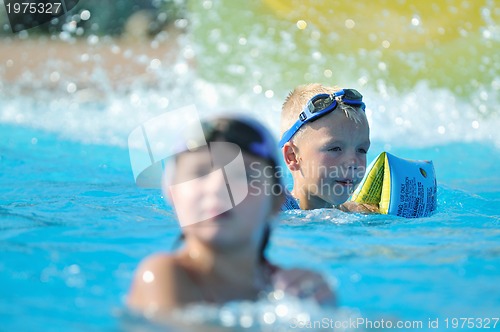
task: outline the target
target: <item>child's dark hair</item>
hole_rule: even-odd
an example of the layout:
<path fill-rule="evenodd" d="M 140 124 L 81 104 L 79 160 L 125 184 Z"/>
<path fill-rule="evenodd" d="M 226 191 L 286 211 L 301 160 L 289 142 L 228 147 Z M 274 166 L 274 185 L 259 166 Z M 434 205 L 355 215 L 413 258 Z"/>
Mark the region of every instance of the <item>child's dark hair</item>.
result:
<path fill-rule="evenodd" d="M 206 142 L 221 141 L 237 144 L 243 152 L 256 156 L 265 160 L 274 168 L 278 168 L 278 163 L 276 159 L 274 151 L 268 151 L 267 155 L 263 156 L 262 151 L 258 151 L 254 148 L 256 144 L 269 144 L 266 139 L 263 127 L 257 128 L 246 121 L 241 121 L 237 119 L 221 117 L 209 122 L 207 121 L 202 123 L 202 127 L 205 135 Z M 278 147 L 274 146 L 275 147 L 266 147 L 269 149 L 275 149 Z M 274 174 L 279 174 L 279 172 L 274 172 Z"/>

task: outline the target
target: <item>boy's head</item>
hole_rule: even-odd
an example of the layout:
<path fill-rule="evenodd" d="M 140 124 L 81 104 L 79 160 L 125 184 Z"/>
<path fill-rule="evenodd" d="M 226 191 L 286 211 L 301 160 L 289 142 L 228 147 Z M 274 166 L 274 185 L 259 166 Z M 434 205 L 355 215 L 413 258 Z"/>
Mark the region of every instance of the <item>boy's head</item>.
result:
<path fill-rule="evenodd" d="M 294 181 L 293 195 L 299 199 L 301 208 L 308 209 L 327 207 L 341 204 L 346 201 L 363 176 L 366 168 L 366 154 L 370 146 L 369 127 L 360 94 L 354 90 L 346 89 L 342 90 L 336 87 L 326 87 L 319 84 L 309 84 L 298 87 L 288 95 L 283 105 L 281 117 L 282 153 L 286 164 L 292 174 Z M 312 116 L 322 114 L 312 121 L 302 124 L 299 118 L 304 119 L 304 115 Z M 300 125 L 299 130 L 293 130 Z"/>
<path fill-rule="evenodd" d="M 196 127 L 192 136 L 189 129 L 185 131 L 182 146 L 194 146 L 198 148 L 180 150 L 174 159 L 169 161 L 163 180 L 163 191 L 175 208 L 182 227 L 208 220 L 237 219 L 241 221 L 246 219 L 259 220 L 264 223 L 270 215 L 280 210 L 283 198 L 281 179 L 278 171 L 279 157 L 276 150 L 276 142 L 270 132 L 261 124 L 253 119 L 239 115 L 235 116 L 227 115 L 202 121 L 203 138 L 195 135 Z"/>

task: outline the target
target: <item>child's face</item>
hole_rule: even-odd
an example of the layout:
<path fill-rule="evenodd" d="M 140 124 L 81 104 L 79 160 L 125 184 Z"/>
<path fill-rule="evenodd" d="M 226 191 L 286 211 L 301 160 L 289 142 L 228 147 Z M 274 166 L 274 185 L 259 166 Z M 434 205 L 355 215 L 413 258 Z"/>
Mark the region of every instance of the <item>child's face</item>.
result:
<path fill-rule="evenodd" d="M 344 203 L 361 180 L 364 175 L 366 167 L 366 154 L 370 146 L 369 133 L 369 127 L 365 117 L 358 123 L 351 119 L 347 118 L 343 111 L 339 110 L 328 114 L 321 118 L 309 124 L 307 130 L 296 143 L 298 150 L 297 156 L 300 166 L 301 188 L 307 192 L 308 198 L 314 205 L 327 207 Z"/>
<path fill-rule="evenodd" d="M 164 190 L 173 204 L 186 237 L 195 237 L 203 242 L 216 247 L 238 246 L 247 241 L 260 241 L 265 224 L 272 213 L 273 198 L 269 193 L 269 189 L 272 179 L 265 176 L 270 173 L 265 164 L 257 158 L 243 153 L 244 163 L 245 168 L 243 172 L 231 171 L 228 164 L 234 157 L 234 151 L 229 151 L 227 160 L 223 160 L 220 166 L 212 166 L 213 157 L 207 148 L 194 152 L 184 153 L 177 157 L 174 180 L 178 184 Z"/>

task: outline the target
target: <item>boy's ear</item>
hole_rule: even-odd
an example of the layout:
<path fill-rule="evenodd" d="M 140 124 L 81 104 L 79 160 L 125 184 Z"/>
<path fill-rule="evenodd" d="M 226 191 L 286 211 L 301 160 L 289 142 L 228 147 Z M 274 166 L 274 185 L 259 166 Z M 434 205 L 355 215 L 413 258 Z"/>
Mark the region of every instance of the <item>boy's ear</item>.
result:
<path fill-rule="evenodd" d="M 282 152 L 285 163 L 290 170 L 292 171 L 296 171 L 300 169 L 300 166 L 299 159 L 296 152 L 297 152 L 297 147 L 290 142 L 286 142 L 282 149 Z"/>

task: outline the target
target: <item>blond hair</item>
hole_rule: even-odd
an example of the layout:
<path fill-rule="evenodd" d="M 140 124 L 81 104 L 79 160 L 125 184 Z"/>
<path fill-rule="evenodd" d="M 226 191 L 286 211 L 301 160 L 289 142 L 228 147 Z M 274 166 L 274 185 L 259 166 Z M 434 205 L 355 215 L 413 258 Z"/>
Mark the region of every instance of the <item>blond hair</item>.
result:
<path fill-rule="evenodd" d="M 327 94 L 331 94 L 342 89 L 337 86 L 330 87 L 324 86 L 318 83 L 310 83 L 312 84 L 300 85 L 288 94 L 282 106 L 280 129 L 281 136 L 295 123 L 309 100 L 315 95 L 324 93 Z M 365 112 L 359 107 L 355 107 L 345 104 L 337 97 L 338 107 L 343 110 L 346 117 L 358 123 L 366 119 Z M 307 126 L 300 129 L 291 140 L 301 136 Z"/>

